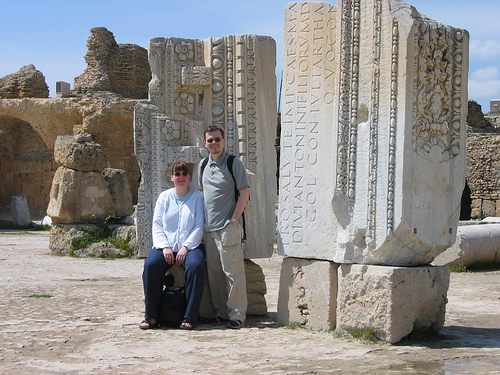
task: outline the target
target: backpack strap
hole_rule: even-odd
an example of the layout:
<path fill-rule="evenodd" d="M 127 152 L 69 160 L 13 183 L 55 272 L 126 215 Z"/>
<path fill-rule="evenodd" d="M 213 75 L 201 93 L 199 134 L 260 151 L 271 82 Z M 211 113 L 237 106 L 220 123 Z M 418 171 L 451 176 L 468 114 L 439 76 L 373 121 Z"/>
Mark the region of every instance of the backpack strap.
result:
<path fill-rule="evenodd" d="M 203 175 L 205 168 L 208 163 L 208 158 L 209 158 L 208 156 L 203 159 L 200 169 L 199 178 L 199 189 L 200 187 L 203 191 L 202 186 L 203 188 L 202 182 L 203 184 Z"/>
<path fill-rule="evenodd" d="M 227 160 L 227 166 L 229 170 L 233 179 L 235 191 L 235 200 L 237 201 L 240 194 L 238 189 L 237 186 L 236 181 L 233 170 L 233 164 L 235 157 L 234 155 L 230 154 Z M 243 225 L 243 240 L 246 240 L 247 236 L 246 235 L 246 226 L 244 212 L 243 212 L 241 216 Z"/>

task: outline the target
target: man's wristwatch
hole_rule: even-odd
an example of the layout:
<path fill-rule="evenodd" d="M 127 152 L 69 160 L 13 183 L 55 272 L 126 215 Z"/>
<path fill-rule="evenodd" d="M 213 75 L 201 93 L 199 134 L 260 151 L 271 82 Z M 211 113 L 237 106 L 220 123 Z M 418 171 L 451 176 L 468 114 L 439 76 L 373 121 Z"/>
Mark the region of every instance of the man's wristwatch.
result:
<path fill-rule="evenodd" d="M 231 221 L 231 223 L 236 224 L 238 224 L 238 220 L 233 218 L 229 221 Z"/>

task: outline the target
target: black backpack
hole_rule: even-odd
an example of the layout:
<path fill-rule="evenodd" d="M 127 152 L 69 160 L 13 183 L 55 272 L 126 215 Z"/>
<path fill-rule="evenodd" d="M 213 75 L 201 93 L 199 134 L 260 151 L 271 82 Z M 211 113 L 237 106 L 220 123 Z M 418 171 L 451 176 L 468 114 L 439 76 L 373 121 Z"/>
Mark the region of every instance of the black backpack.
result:
<path fill-rule="evenodd" d="M 172 286 L 170 287 L 166 287 L 162 292 L 160 303 L 159 313 L 157 320 L 160 325 L 166 327 L 179 327 L 184 317 L 185 311 L 186 313 L 187 304 L 184 287 L 176 287 Z"/>
<path fill-rule="evenodd" d="M 230 154 L 229 155 L 227 159 L 227 166 L 230 173 L 233 179 L 234 184 L 235 196 L 235 200 L 237 201 L 240 194 L 238 189 L 236 183 L 235 177 L 233 171 L 233 164 L 235 157 L 234 155 Z M 200 173 L 199 176 L 200 185 L 202 185 L 203 177 L 204 170 L 208 162 L 209 157 L 208 156 L 203 159 L 200 169 Z M 244 213 L 243 211 L 241 218 L 242 216 L 243 228 L 243 240 L 246 240 L 246 229 Z"/>

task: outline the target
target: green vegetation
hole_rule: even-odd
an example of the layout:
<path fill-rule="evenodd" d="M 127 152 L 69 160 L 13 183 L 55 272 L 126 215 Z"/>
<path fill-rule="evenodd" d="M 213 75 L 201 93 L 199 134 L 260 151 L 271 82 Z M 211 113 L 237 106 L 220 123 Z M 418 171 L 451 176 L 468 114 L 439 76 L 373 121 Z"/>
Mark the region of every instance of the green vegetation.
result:
<path fill-rule="evenodd" d="M 304 328 L 304 325 L 300 323 L 296 322 L 290 322 L 283 327 L 287 329 L 294 330 L 300 328 Z"/>
<path fill-rule="evenodd" d="M 25 297 L 30 298 L 51 298 L 52 296 L 53 295 L 43 294 L 33 294 Z"/>
<path fill-rule="evenodd" d="M 30 224 L 23 226 L 16 226 L 12 224 L 11 224 L 6 228 L 9 229 L 19 229 L 23 230 L 40 231 L 50 231 L 51 226 L 49 225 L 41 225 L 31 222 Z"/>
<path fill-rule="evenodd" d="M 334 330 L 333 334 L 335 338 L 347 340 L 352 339 L 366 343 L 376 343 L 380 342 L 380 341 L 371 330 L 358 330 L 340 331 Z"/>
<path fill-rule="evenodd" d="M 451 272 L 470 272 L 485 271 L 489 271 L 500 270 L 500 261 L 496 256 L 495 259 L 491 261 L 479 261 L 467 266 L 452 266 L 454 265 L 449 266 Z"/>
<path fill-rule="evenodd" d="M 115 247 L 124 251 L 126 255 L 124 257 L 133 256 L 133 250 L 131 249 L 127 240 L 121 238 L 113 237 L 111 231 L 107 225 L 103 224 L 102 225 L 98 225 L 96 229 L 86 232 L 82 239 L 75 242 L 70 251 L 70 255 L 73 255 L 75 251 L 85 248 L 90 245 L 94 243 L 105 242 L 109 242 Z M 114 259 L 122 257 L 118 255 L 104 255 L 100 258 L 107 259 Z"/>

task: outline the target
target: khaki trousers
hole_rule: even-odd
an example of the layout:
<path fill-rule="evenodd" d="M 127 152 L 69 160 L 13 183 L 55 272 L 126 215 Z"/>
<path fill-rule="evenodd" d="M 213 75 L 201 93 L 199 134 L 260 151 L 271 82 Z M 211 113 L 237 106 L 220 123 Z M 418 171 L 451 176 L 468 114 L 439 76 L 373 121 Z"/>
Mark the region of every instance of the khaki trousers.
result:
<path fill-rule="evenodd" d="M 220 230 L 206 233 L 205 237 L 207 265 L 207 272 L 212 301 L 213 305 L 217 312 L 217 316 L 226 319 L 245 321 L 248 302 L 246 290 L 246 279 L 244 263 L 244 258 L 241 244 L 242 234 L 242 227 L 239 223 L 237 227 L 230 223 Z"/>

